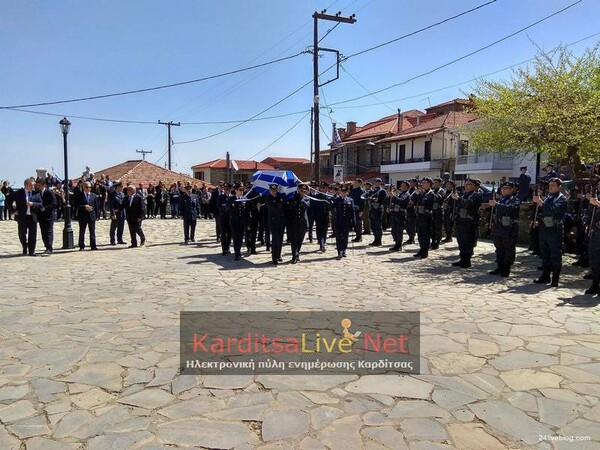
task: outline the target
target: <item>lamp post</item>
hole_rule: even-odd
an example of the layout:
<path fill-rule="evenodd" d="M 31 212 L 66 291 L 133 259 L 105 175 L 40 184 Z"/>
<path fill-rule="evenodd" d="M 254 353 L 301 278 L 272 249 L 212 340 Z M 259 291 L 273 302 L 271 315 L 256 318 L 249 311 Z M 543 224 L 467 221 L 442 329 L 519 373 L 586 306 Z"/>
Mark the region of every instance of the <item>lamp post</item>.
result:
<path fill-rule="evenodd" d="M 67 118 L 63 117 L 59 123 L 63 135 L 64 157 L 64 190 L 65 196 L 64 217 L 63 240 L 63 249 L 74 249 L 74 239 L 71 221 L 71 207 L 69 201 L 69 184 L 68 167 L 67 144 L 67 136 L 71 124 Z"/>

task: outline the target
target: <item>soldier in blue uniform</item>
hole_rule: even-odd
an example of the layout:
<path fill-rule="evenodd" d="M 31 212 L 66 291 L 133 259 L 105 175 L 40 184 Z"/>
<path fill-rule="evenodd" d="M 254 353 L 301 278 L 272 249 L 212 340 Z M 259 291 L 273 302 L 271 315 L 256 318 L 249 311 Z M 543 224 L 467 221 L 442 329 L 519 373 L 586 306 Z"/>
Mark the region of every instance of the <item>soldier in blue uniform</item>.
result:
<path fill-rule="evenodd" d="M 445 194 L 445 190 L 441 187 L 442 180 L 438 177 L 433 179 L 433 187 L 432 189 L 435 195 L 433 207 L 433 232 L 432 237 L 431 250 L 436 250 L 438 249 L 442 239 L 443 221 L 443 205 Z"/>
<path fill-rule="evenodd" d="M 391 197 L 390 203 L 391 221 L 391 232 L 395 245 L 388 250 L 393 251 L 398 251 L 402 250 L 403 231 L 406 227 L 407 209 L 410 199 L 410 195 L 408 192 L 409 185 L 407 181 L 402 181 L 400 187 L 400 191 Z"/>
<path fill-rule="evenodd" d="M 328 183 L 324 182 L 321 185 L 320 190 L 313 196 L 316 200 L 310 202 L 310 207 L 312 210 L 316 228 L 316 238 L 319 245 L 319 252 L 325 252 L 326 248 L 326 244 L 329 222 L 329 215 L 331 207 L 331 202 L 326 194 L 328 187 Z"/>
<path fill-rule="evenodd" d="M 510 270 L 515 260 L 516 246 L 519 228 L 518 219 L 519 219 L 520 203 L 518 196 L 513 194 L 514 183 L 508 182 L 501 186 L 501 197 L 499 200 L 491 199 L 488 204 L 493 208 L 494 213 L 493 236 L 493 240 L 496 250 L 496 254 L 497 268 L 489 273 L 493 275 L 499 275 L 507 278 L 510 274 Z"/>
<path fill-rule="evenodd" d="M 388 198 L 387 193 L 383 187 L 383 182 L 379 177 L 375 181 L 376 186 L 370 194 L 371 202 L 370 219 L 371 227 L 374 238 L 374 241 L 368 245 L 371 246 L 382 246 L 383 224 L 383 218 L 384 206 Z"/>
<path fill-rule="evenodd" d="M 220 238 L 222 250 L 222 255 L 230 254 L 231 237 L 230 218 L 230 210 L 229 199 L 231 195 L 231 185 L 228 183 L 223 183 L 223 191 L 217 196 L 216 205 L 218 212 L 218 219 L 220 234 Z"/>
<path fill-rule="evenodd" d="M 596 190 L 594 194 L 588 194 L 587 197 L 589 201 L 590 208 L 593 208 L 590 214 L 589 221 L 589 249 L 588 253 L 592 279 L 592 285 L 584 293 L 588 295 L 600 294 L 600 201 L 598 198 L 598 188 L 600 188 L 600 181 L 598 181 Z"/>
<path fill-rule="evenodd" d="M 352 242 L 361 242 L 362 240 L 363 229 L 362 224 L 362 219 L 364 211 L 365 202 L 364 198 L 365 194 L 365 191 L 362 186 L 363 182 L 362 178 L 357 178 L 354 182 L 352 188 L 349 193 L 350 199 L 351 197 L 354 203 L 355 219 L 355 226 L 354 230 L 356 235 Z"/>
<path fill-rule="evenodd" d="M 196 194 L 193 193 L 191 184 L 187 184 L 180 198 L 180 216 L 183 220 L 184 236 L 184 244 L 187 245 L 190 241 L 195 243 L 195 231 L 200 208 L 200 203 Z"/>
<path fill-rule="evenodd" d="M 451 180 L 447 180 L 445 184 L 445 195 L 442 203 L 443 217 L 443 221 L 445 237 L 440 243 L 447 243 L 452 242 L 452 237 L 454 225 L 455 201 L 452 196 L 455 190 L 455 182 Z"/>
<path fill-rule="evenodd" d="M 433 207 L 437 196 L 431 188 L 433 182 L 430 177 L 423 178 L 421 188 L 416 191 L 416 202 L 418 235 L 418 239 L 420 250 L 413 256 L 417 258 L 427 258 L 431 243 L 433 232 Z"/>
<path fill-rule="evenodd" d="M 110 230 L 109 232 L 111 245 L 122 244 L 128 244 L 123 240 L 123 236 L 125 221 L 125 213 L 123 203 L 125 197 L 123 193 L 123 186 L 121 182 L 117 180 L 110 189 L 108 196 L 108 203 L 111 219 Z M 115 240 L 115 233 L 116 235 L 116 243 Z"/>
<path fill-rule="evenodd" d="M 348 238 L 350 230 L 355 227 L 356 214 L 355 213 L 355 207 L 353 199 L 348 196 L 349 190 L 347 184 L 340 187 L 340 195 L 333 200 L 333 215 L 335 216 L 336 230 L 336 248 L 338 252 L 337 260 L 346 257 L 346 251 L 348 244 Z"/>
<path fill-rule="evenodd" d="M 248 212 L 249 216 L 245 234 L 245 242 L 247 249 L 250 254 L 257 254 L 256 248 L 257 238 L 257 234 L 260 227 L 259 226 L 261 219 L 261 215 L 258 206 L 260 198 L 260 194 L 256 191 L 251 189 L 251 183 L 246 183 L 244 187 L 244 193 L 248 201 Z"/>
<path fill-rule="evenodd" d="M 463 195 L 459 197 L 457 193 L 452 193 L 452 199 L 456 201 L 456 235 L 459 247 L 460 260 L 451 265 L 457 267 L 466 268 L 471 267 L 471 260 L 477 239 L 477 231 L 480 217 L 479 210 L 483 200 L 481 195 L 478 190 L 481 181 L 469 178 L 465 182 Z"/>
<path fill-rule="evenodd" d="M 308 219 L 307 212 L 310 206 L 310 201 L 307 196 L 309 188 L 307 184 L 299 184 L 295 195 L 286 202 L 286 212 L 288 220 L 288 236 L 290 241 L 292 254 L 292 265 L 300 261 L 299 256 L 303 241 L 308 228 Z"/>
<path fill-rule="evenodd" d="M 228 197 L 229 221 L 233 243 L 235 259 L 237 261 L 241 259 L 241 249 L 245 234 L 250 221 L 250 209 L 252 200 L 243 199 L 244 189 L 243 185 L 234 185 L 235 194 Z"/>
<path fill-rule="evenodd" d="M 550 282 L 552 287 L 557 287 L 562 266 L 562 249 L 564 238 L 564 225 L 563 223 L 567 209 L 567 199 L 561 192 L 562 181 L 557 178 L 549 179 L 548 186 L 549 194 L 543 201 L 538 195 L 534 196 L 533 201 L 539 205 L 537 226 L 539 230 L 539 243 L 542 260 L 542 274 L 538 279 L 534 280 L 535 283 L 546 284 Z M 552 272 L 552 279 L 549 278 Z"/>
<path fill-rule="evenodd" d="M 364 206 L 362 219 L 363 225 L 363 235 L 367 234 L 371 234 L 371 224 L 370 220 L 371 202 L 370 194 L 373 187 L 372 183 L 368 181 L 364 183 L 364 190 L 365 192 L 363 201 Z"/>
<path fill-rule="evenodd" d="M 411 201 L 407 209 L 407 224 L 406 229 L 408 236 L 408 240 L 403 245 L 414 244 L 415 242 L 415 237 L 417 230 L 417 224 L 416 209 L 415 209 L 417 193 L 418 181 L 415 177 L 409 180 L 409 189 L 408 191 L 411 197 Z"/>
<path fill-rule="evenodd" d="M 284 235 L 285 221 L 284 209 L 285 201 L 285 196 L 278 192 L 279 185 L 275 183 L 269 184 L 269 192 L 265 198 L 265 205 L 261 208 L 266 208 L 266 221 L 265 228 L 269 230 L 271 238 L 271 247 L 272 263 L 275 265 L 282 261 L 281 255 Z"/>

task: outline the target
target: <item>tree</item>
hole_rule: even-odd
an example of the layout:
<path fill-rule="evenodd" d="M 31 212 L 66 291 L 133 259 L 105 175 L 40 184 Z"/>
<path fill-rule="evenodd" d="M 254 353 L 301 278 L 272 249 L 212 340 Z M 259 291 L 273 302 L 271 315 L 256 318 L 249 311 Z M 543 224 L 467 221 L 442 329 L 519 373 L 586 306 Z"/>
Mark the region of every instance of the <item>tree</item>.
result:
<path fill-rule="evenodd" d="M 548 53 L 540 50 L 531 67 L 516 69 L 509 81 L 498 82 L 481 80 L 477 82 L 472 97 L 475 111 L 481 119 L 479 125 L 470 130 L 472 145 L 476 148 L 483 148 L 488 151 L 520 155 L 531 152 L 548 154 L 550 161 L 570 167 L 575 178 L 581 174 L 582 161 L 592 162 L 600 159 L 600 59 L 598 53 L 599 46 L 587 50 L 578 58 L 564 46 Z"/>

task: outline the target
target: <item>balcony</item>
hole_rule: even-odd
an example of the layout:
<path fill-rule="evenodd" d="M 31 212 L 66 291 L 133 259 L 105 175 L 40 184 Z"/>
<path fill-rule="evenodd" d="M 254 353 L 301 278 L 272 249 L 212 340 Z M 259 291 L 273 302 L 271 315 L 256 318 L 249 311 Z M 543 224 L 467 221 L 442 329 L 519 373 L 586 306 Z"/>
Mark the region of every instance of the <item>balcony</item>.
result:
<path fill-rule="evenodd" d="M 514 158 L 491 153 L 484 154 L 462 155 L 456 158 L 455 174 L 488 173 L 512 171 Z"/>
<path fill-rule="evenodd" d="M 383 161 L 381 165 L 381 173 L 396 173 L 437 171 L 442 168 L 442 160 L 431 160 L 428 158 L 413 158 L 411 159 Z"/>

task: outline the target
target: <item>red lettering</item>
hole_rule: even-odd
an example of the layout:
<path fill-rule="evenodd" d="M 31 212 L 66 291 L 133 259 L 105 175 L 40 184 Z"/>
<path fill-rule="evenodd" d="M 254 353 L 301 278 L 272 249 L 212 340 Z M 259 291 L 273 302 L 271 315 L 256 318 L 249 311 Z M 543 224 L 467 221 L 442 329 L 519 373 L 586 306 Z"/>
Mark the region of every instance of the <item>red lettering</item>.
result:
<path fill-rule="evenodd" d="M 208 352 L 207 348 L 205 347 L 203 342 L 207 337 L 207 333 L 203 334 L 201 338 L 199 340 L 197 333 L 194 333 L 193 340 L 193 352 L 196 353 L 199 346 L 201 348 L 203 352 Z"/>

